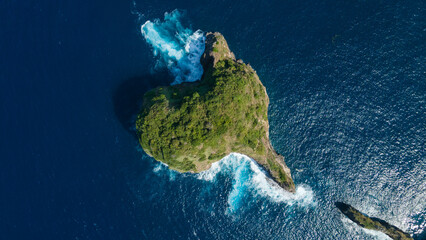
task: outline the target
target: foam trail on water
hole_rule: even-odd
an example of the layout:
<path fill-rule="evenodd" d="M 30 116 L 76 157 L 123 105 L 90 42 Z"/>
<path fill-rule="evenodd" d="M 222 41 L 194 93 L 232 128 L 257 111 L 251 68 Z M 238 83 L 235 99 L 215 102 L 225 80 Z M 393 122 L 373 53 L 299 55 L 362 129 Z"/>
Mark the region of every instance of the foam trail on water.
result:
<path fill-rule="evenodd" d="M 146 21 L 141 27 L 141 32 L 147 42 L 153 47 L 154 55 L 159 57 L 160 62 L 159 63 L 160 66 L 166 66 L 175 78 L 175 79 L 172 85 L 184 82 L 193 82 L 199 80 L 203 74 L 203 70 L 200 59 L 205 49 L 205 38 L 204 33 L 200 30 L 193 32 L 191 29 L 183 27 L 181 23 L 182 14 L 179 10 L 175 10 L 170 13 L 165 12 L 164 21 L 157 19 L 153 21 Z"/>
<path fill-rule="evenodd" d="M 284 190 L 277 184 L 267 177 L 265 173 L 254 160 L 242 154 L 236 153 L 232 153 L 220 161 L 213 163 L 209 170 L 197 174 L 197 178 L 208 181 L 214 181 L 219 172 L 223 172 L 232 176 L 233 180 L 231 192 L 228 197 L 229 211 L 234 212 L 238 210 L 241 206 L 241 203 L 249 189 L 256 196 L 265 197 L 275 202 L 282 202 L 291 205 L 295 204 L 304 207 L 311 206 L 315 206 L 313 191 L 306 185 L 300 185 L 296 187 L 296 193 L 293 194 Z"/>
<path fill-rule="evenodd" d="M 246 191 L 247 193 L 248 186 L 247 182 L 249 181 L 250 177 L 249 168 L 250 170 L 249 164 L 251 164 L 247 161 L 242 161 L 240 165 L 236 167 L 234 171 L 233 188 L 228 197 L 229 211 L 233 213 L 238 211 L 242 205 L 242 202 L 244 198 Z"/>

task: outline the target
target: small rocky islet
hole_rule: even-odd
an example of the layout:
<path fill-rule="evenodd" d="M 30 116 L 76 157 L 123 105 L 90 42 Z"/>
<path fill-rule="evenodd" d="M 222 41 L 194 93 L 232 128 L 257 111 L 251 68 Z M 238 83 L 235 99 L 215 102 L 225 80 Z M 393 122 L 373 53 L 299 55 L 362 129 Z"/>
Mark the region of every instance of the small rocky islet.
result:
<path fill-rule="evenodd" d="M 342 202 L 336 202 L 335 204 L 338 209 L 347 217 L 358 225 L 364 228 L 368 229 L 382 232 L 387 235 L 391 238 L 395 240 L 414 240 L 409 234 L 404 232 L 400 229 L 390 224 L 385 221 L 378 218 L 368 216 L 362 213 L 353 207 L 349 205 Z"/>
<path fill-rule="evenodd" d="M 169 86 L 158 87 L 145 93 L 142 108 L 137 118 L 136 129 L 140 144 L 146 153 L 157 160 L 166 164 L 172 169 L 182 172 L 200 172 L 209 169 L 212 163 L 216 162 L 232 152 L 237 152 L 248 156 L 253 159 L 268 172 L 271 178 L 283 188 L 290 192 L 295 192 L 295 185 L 291 176 L 290 170 L 286 165 L 283 157 L 274 150 L 269 140 L 268 106 L 269 100 L 266 90 L 254 69 L 249 65 L 235 58 L 222 34 L 216 32 L 206 34 L 205 51 L 201 58 L 204 73 L 200 81 Z"/>

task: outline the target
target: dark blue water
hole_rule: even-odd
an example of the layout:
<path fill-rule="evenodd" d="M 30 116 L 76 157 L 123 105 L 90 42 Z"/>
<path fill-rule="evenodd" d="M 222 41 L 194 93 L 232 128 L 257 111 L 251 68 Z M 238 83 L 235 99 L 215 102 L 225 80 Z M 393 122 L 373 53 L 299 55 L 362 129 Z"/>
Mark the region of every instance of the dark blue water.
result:
<path fill-rule="evenodd" d="M 426 120 L 426 3 L 422 1 L 227 1 L 61 1 L 21 1 L 3 0 L 0 5 L 0 239 L 376 239 L 384 236 L 362 230 L 345 219 L 334 206 L 334 201 L 344 201 L 366 213 L 384 219 L 420 239 L 425 238 L 426 218 L 426 162 L 425 158 Z M 228 164 L 210 180 L 189 174 L 177 174 L 160 165 L 141 151 L 131 129 L 131 121 L 143 92 L 152 87 L 169 84 L 174 80 L 164 73 L 151 71 L 157 61 L 140 33 L 140 26 L 148 19 L 162 18 L 165 12 L 177 9 L 186 10 L 185 25 L 206 31 L 219 31 L 224 34 L 233 52 L 256 69 L 270 96 L 270 133 L 273 146 L 286 157 L 286 162 L 292 171 L 296 185 L 312 193 L 312 199 L 290 199 L 280 193 L 276 196 L 255 189 L 256 179 L 246 174 L 249 169 Z"/>

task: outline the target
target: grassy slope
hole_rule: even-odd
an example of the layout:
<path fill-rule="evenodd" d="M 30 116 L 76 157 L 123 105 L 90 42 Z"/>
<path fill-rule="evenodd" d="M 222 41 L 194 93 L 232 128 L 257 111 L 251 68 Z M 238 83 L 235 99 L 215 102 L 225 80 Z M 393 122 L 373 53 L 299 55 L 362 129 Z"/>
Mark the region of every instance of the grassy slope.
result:
<path fill-rule="evenodd" d="M 282 186 L 290 191 L 294 191 L 294 185 L 288 169 L 285 165 L 282 157 L 275 153 L 269 142 L 267 111 L 269 100 L 265 89 L 254 70 L 249 66 L 241 62 L 234 61 L 233 55 L 229 50 L 223 36 L 216 34 L 211 47 L 206 49 L 214 60 L 206 70 L 202 80 L 198 82 L 157 88 L 145 93 L 143 108 L 137 120 L 136 126 L 143 149 L 157 160 L 167 163 L 170 168 L 183 172 L 189 171 L 198 172 L 208 169 L 212 163 L 217 161 L 232 152 L 238 152 L 250 156 L 269 171 L 273 178 Z"/>

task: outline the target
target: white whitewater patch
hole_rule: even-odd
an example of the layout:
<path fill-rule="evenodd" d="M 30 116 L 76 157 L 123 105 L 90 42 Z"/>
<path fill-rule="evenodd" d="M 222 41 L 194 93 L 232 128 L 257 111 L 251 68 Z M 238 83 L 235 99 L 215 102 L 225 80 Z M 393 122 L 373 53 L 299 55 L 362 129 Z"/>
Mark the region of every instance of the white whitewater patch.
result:
<path fill-rule="evenodd" d="M 200 29 L 194 32 L 188 28 L 184 28 L 181 23 L 181 19 L 183 15 L 180 11 L 175 10 L 170 13 L 165 13 L 163 22 L 156 18 L 153 22 L 147 20 L 141 27 L 141 32 L 145 39 L 153 48 L 154 55 L 160 57 L 157 66 L 164 66 L 168 68 L 171 73 L 175 78 L 172 85 L 184 82 L 193 82 L 201 79 L 203 73 L 203 69 L 200 60 L 201 56 L 205 49 L 205 38 L 204 34 Z"/>
<path fill-rule="evenodd" d="M 168 176 L 169 180 L 172 181 L 176 180 L 176 174 L 179 173 L 169 168 L 167 164 L 157 161 L 156 160 L 156 165 L 153 169 L 154 174 L 158 175 L 159 176 L 164 175 Z"/>
<path fill-rule="evenodd" d="M 229 211 L 234 212 L 238 210 L 241 206 L 242 201 L 249 190 L 257 196 L 264 197 L 278 203 L 286 203 L 287 205 L 291 205 L 295 204 L 304 207 L 311 206 L 315 206 L 314 197 L 313 192 L 309 186 L 305 185 L 300 185 L 296 187 L 296 193 L 293 194 L 281 188 L 278 184 L 271 180 L 254 160 L 242 154 L 236 153 L 232 153 L 217 162 L 213 163 L 210 169 L 197 174 L 197 178 L 206 181 L 214 181 L 219 172 L 230 174 L 233 180 L 232 189 L 228 197 Z"/>

